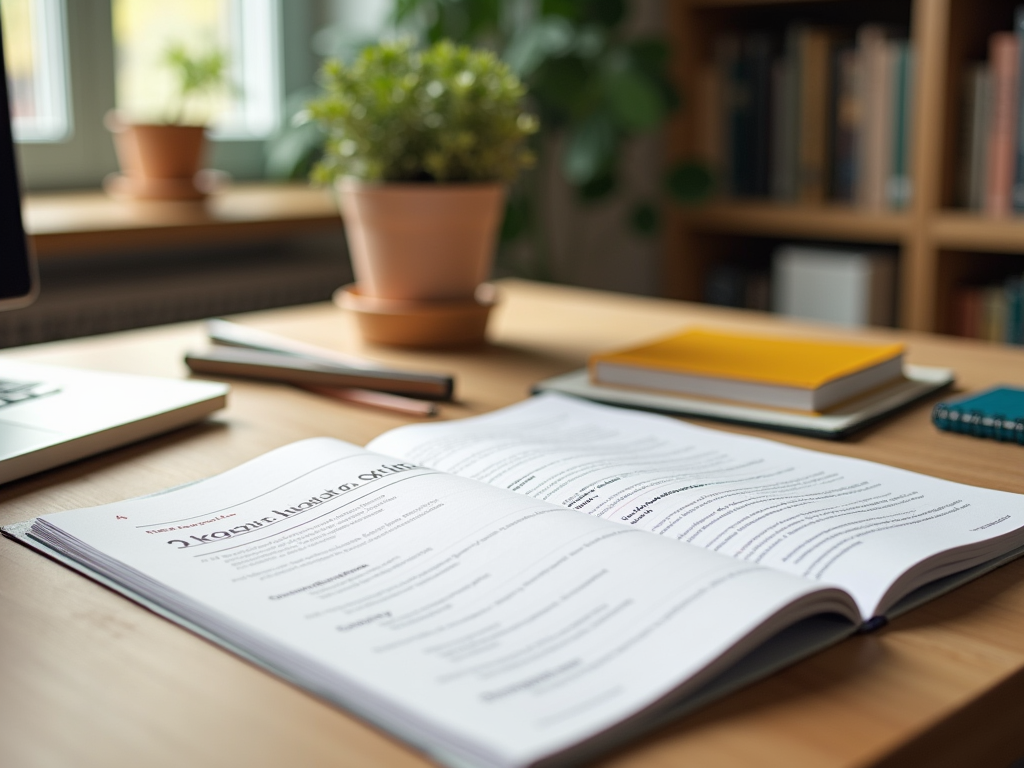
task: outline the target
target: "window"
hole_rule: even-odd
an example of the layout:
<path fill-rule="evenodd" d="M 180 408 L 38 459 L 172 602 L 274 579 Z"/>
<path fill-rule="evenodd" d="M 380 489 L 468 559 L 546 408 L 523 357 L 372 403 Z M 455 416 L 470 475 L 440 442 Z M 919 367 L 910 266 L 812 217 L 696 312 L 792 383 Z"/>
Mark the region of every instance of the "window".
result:
<path fill-rule="evenodd" d="M 168 120 L 167 103 L 173 84 L 160 59 L 169 42 L 181 41 L 190 48 L 219 47 L 226 52 L 232 85 L 208 111 L 217 118 L 212 124 L 209 166 L 229 171 L 237 180 L 263 177 L 264 161 L 263 141 L 279 126 L 285 94 L 311 84 L 318 61 L 309 46 L 310 37 L 325 21 L 331 2 L 315 0 L 119 0 L 0 0 L 18 155 L 23 185 L 28 189 L 98 187 L 104 176 L 118 169 L 111 139 L 103 124 L 104 113 L 117 106 L 145 119 Z"/>
<path fill-rule="evenodd" d="M 71 131 L 68 103 L 64 3 L 60 0 L 1 0 L 0 9 L 5 36 L 5 55 L 11 104 L 13 134 L 17 142 L 50 142 L 65 139 Z"/>
<path fill-rule="evenodd" d="M 277 127 L 281 100 L 278 56 L 277 3 L 273 0 L 178 0 L 171 4 L 159 0 L 113 0 L 114 41 L 116 54 L 116 89 L 117 107 L 136 119 L 157 122 L 182 120 L 186 122 L 212 122 L 214 139 L 244 139 L 265 138 Z M 164 53 L 174 44 L 182 44 L 191 54 L 203 54 L 220 50 L 226 55 L 228 72 L 227 85 L 205 101 L 186 104 L 182 114 L 172 114 L 178 109 L 175 80 L 163 61 Z"/>

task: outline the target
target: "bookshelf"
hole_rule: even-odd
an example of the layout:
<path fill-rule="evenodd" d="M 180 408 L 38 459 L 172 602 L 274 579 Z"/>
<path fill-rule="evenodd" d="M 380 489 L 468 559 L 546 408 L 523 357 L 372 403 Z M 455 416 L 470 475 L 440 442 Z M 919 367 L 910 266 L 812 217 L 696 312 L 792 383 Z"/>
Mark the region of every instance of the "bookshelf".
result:
<path fill-rule="evenodd" d="M 699 302 L 710 269 L 725 260 L 766 268 L 773 248 L 781 242 L 800 241 L 833 244 L 878 245 L 898 252 L 898 325 L 908 329 L 954 333 L 954 296 L 959 286 L 1024 273 L 1024 217 L 996 217 L 958 207 L 964 76 L 972 62 L 986 59 L 990 34 L 1012 29 L 1014 10 L 1022 0 L 890 0 L 886 2 L 838 0 L 675 0 L 667 7 L 673 74 L 687 99 L 668 129 L 668 152 L 671 159 L 700 158 L 701 136 L 700 74 L 714 61 L 716 40 L 726 33 L 770 32 L 778 36 L 793 22 L 852 29 L 869 22 L 897 26 L 907 31 L 914 54 L 908 152 L 912 197 L 901 210 L 869 210 L 848 204 L 783 202 L 761 199 L 719 197 L 695 207 L 674 206 L 667 218 L 664 276 L 665 295 Z"/>

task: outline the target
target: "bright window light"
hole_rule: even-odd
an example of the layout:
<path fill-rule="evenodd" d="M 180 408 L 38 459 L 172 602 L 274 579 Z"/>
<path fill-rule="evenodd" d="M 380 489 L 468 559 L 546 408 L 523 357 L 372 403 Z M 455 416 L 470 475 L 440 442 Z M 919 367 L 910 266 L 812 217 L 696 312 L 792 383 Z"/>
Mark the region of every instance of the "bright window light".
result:
<path fill-rule="evenodd" d="M 193 100 L 185 107 L 183 122 L 211 125 L 214 139 L 257 139 L 266 137 L 279 125 L 281 100 L 279 40 L 278 28 L 279 0 L 176 0 L 172 4 L 161 0 L 113 0 L 114 39 L 116 52 L 116 107 L 133 120 L 148 122 L 167 122 L 177 119 L 176 81 L 162 59 L 170 46 L 181 43 L 192 54 L 205 54 L 215 50 L 222 50 L 227 56 L 227 85 L 208 97 Z"/>
<path fill-rule="evenodd" d="M 71 130 L 68 87 L 64 0 L 0 0 L 0 15 L 3 27 L 3 41 L 14 139 L 20 142 L 53 142 L 68 138 Z"/>

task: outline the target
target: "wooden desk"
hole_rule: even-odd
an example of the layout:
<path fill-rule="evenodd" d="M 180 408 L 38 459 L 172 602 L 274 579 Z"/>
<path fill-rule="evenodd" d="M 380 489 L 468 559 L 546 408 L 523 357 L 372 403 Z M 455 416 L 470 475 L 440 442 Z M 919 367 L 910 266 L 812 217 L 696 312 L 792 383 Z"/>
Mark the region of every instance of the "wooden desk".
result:
<path fill-rule="evenodd" d="M 16 543 L 0 542 L 0 766 L 248 766 L 425 766 L 426 760 L 371 728 Z M 1024 561 L 1017 561 L 917 610 L 871 635 L 858 636 L 715 704 L 600 762 L 602 766 L 798 767 L 929 766 L 990 766 L 1004 768 L 1024 751 Z M 351 407 L 281 386 L 237 382 L 228 409 L 214 421 L 0 488 L 0 524 L 52 511 L 109 502 L 210 475 L 293 440 L 323 433 L 362 444 L 405 418 Z M 444 419 L 480 413 L 520 400 L 533 380 L 579 367 L 589 352 L 659 334 L 695 320 L 763 330 L 786 325 L 780 320 L 751 313 L 509 281 L 493 327 L 494 345 L 477 352 L 421 353 L 373 350 L 379 358 L 404 365 L 457 372 L 460 404 L 444 406 Z M 926 402 L 845 443 L 834 443 L 734 428 L 825 451 L 873 459 L 963 482 L 1024 493 L 1024 448 L 935 431 Z M 202 339 L 196 323 L 11 351 L 13 357 L 103 369 L 183 376 L 182 352 Z M 978 342 L 879 330 L 862 335 L 907 341 L 911 362 L 955 366 L 962 387 L 971 389 L 999 381 L 1024 383 L 1024 351 Z M 363 351 L 350 318 L 329 305 L 264 312 L 241 319 L 254 326 L 343 350 Z M 789 324 L 791 330 L 821 335 L 821 329 Z"/>

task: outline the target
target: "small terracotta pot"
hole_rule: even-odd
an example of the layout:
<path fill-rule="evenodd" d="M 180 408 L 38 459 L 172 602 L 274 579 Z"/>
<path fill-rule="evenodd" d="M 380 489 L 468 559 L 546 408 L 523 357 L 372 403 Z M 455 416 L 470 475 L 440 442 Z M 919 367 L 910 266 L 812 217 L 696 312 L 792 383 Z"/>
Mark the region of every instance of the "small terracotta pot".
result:
<path fill-rule="evenodd" d="M 119 191 L 134 197 L 153 199 L 201 199 L 206 193 L 194 183 L 201 166 L 205 144 L 205 130 L 204 126 L 130 123 L 124 121 L 114 113 L 108 113 L 105 122 L 114 137 L 115 148 L 123 176 L 116 184 Z"/>
<path fill-rule="evenodd" d="M 471 300 L 478 286 L 489 278 L 503 209 L 505 190 L 502 184 L 369 183 L 345 177 L 337 182 L 337 190 L 359 292 L 363 296 L 405 301 Z"/>

